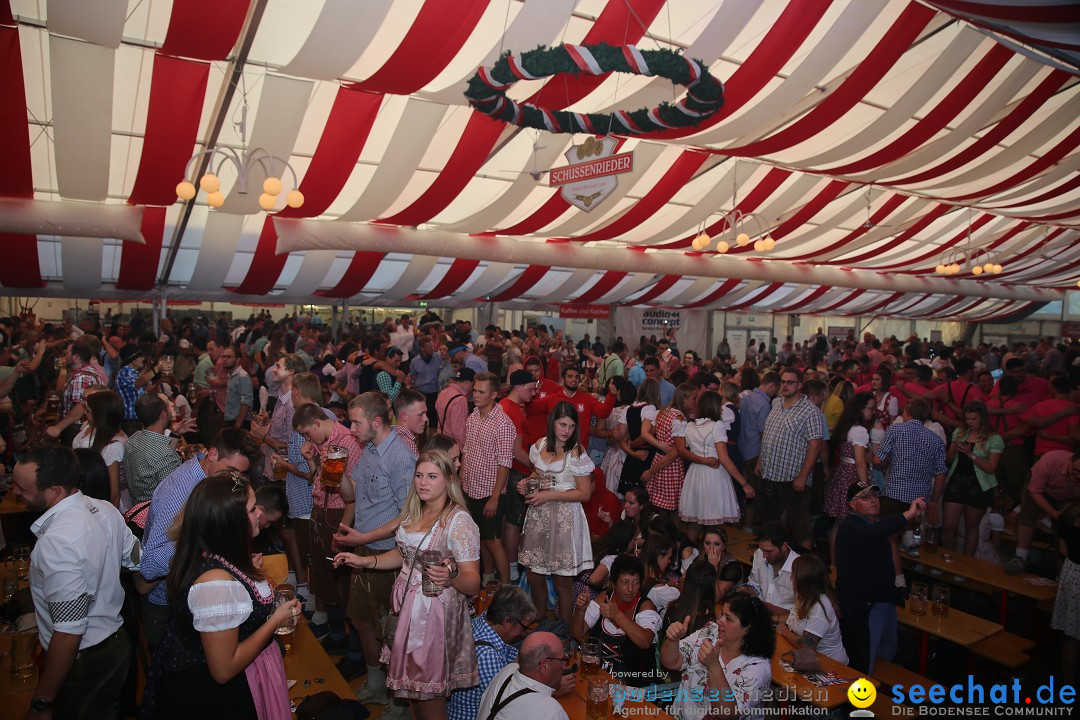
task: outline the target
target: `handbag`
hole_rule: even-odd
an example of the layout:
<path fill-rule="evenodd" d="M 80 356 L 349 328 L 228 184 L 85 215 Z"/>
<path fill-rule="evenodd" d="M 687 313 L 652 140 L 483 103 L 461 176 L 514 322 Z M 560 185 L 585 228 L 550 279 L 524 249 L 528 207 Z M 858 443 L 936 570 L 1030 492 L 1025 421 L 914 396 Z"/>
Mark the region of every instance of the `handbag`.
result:
<path fill-rule="evenodd" d="M 819 672 L 821 668 L 816 651 L 811 648 L 805 647 L 798 647 L 782 654 L 781 659 L 789 663 L 795 671 L 802 673 L 808 673 Z"/>

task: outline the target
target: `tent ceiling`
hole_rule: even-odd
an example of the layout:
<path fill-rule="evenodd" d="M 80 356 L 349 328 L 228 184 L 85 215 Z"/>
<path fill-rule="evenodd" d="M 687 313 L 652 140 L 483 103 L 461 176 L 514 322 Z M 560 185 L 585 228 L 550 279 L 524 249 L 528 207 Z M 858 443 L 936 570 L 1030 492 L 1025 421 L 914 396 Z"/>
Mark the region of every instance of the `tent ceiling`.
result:
<path fill-rule="evenodd" d="M 901 0 L 367 0 L 220 0 L 209 13 L 199 0 L 11 0 L 0 5 L 0 126 L 6 133 L 0 198 L 25 199 L 46 225 L 30 226 L 13 201 L 0 201 L 0 230 L 6 251 L 0 278 L 5 292 L 141 299 L 164 287 L 168 297 L 278 302 L 333 301 L 398 303 L 421 299 L 462 306 L 487 297 L 506 303 L 590 302 L 984 319 L 1009 316 L 1057 297 L 1080 276 L 1080 16 L 1076 2 L 908 2 Z M 626 137 L 622 149 L 635 151 L 635 173 L 621 176 L 614 195 L 589 214 L 576 210 L 528 171 L 560 165 L 573 138 L 507 127 L 471 112 L 462 94 L 466 78 L 501 51 L 600 41 L 679 49 L 706 62 L 727 87 L 723 112 L 693 131 Z M 226 205 L 210 211 L 201 192 L 192 204 L 175 202 L 174 188 L 190 155 L 213 144 L 241 148 L 240 120 L 245 117 L 248 141 L 290 160 L 307 199 L 303 208 L 269 217 L 257 209 L 258 170 L 250 180 L 255 192 L 242 196 L 228 171 L 222 176 Z M 519 101 L 539 91 L 546 105 L 590 113 L 678 99 L 667 80 L 624 76 L 520 82 L 510 92 Z M 718 211 L 736 208 L 762 216 L 778 246 L 762 259 L 744 248 L 700 258 L 689 243 L 703 225 L 714 235 L 725 230 Z M 1006 267 L 1000 276 L 933 276 L 943 251 L 973 248 Z M 399 245 L 367 241 L 399 226 Z M 302 242 L 284 229 L 302 218 Z M 521 253 L 486 253 L 489 247 L 521 248 Z M 585 257 L 613 258 L 599 268 Z"/>

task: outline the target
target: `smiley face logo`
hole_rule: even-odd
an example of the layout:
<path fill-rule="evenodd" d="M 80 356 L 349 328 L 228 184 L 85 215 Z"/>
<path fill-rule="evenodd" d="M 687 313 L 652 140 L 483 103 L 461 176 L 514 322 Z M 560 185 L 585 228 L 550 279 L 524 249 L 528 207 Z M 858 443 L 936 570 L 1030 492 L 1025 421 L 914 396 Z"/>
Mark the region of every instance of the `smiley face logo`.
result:
<path fill-rule="evenodd" d="M 860 709 L 869 707 L 876 699 L 876 688 L 870 681 L 864 678 L 859 678 L 849 687 L 848 694 L 849 702 L 855 707 Z"/>

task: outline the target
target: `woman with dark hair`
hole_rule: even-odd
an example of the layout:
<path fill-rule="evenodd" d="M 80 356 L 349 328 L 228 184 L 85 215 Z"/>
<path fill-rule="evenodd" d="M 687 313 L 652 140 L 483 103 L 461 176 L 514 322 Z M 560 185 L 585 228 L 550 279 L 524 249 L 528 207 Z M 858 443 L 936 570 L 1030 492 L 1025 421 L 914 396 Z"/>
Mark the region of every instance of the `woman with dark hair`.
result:
<path fill-rule="evenodd" d="M 947 460 L 950 464 L 944 495 L 942 547 L 949 550 L 955 549 L 957 527 L 962 514 L 965 528 L 964 553 L 973 555 L 978 545 L 978 526 L 986 510 L 993 504 L 993 491 L 997 486 L 996 472 L 1005 447 L 1002 437 L 992 429 L 986 404 L 976 401 L 966 406 L 963 411 L 963 425 L 955 430 L 947 452 Z"/>
<path fill-rule="evenodd" d="M 649 527 L 654 516 L 654 512 L 648 492 L 641 486 L 628 489 L 623 498 L 623 509 L 622 518 L 633 522 L 636 530 L 634 541 L 629 552 L 636 555 L 645 538 L 650 532 Z"/>
<path fill-rule="evenodd" d="M 144 716 L 167 719 L 198 718 L 285 720 L 291 715 L 281 651 L 272 642 L 277 628 L 293 622 L 300 609 L 297 599 L 274 608 L 274 590 L 259 567 L 262 562 L 252 555 L 252 539 L 258 534 L 260 516 L 254 492 L 245 478 L 237 473 L 221 473 L 205 479 L 194 488 L 173 531 L 177 534 L 176 552 L 166 582 L 172 618 L 156 651 L 144 702 Z"/>
<path fill-rule="evenodd" d="M 123 498 L 126 488 L 123 472 L 123 460 L 127 436 L 120 428 L 123 418 L 123 402 L 119 394 L 111 390 L 101 389 L 85 393 L 84 398 L 88 413 L 88 421 L 73 440 L 73 448 L 88 448 L 101 455 L 107 467 L 109 494 L 103 498 L 122 510 L 126 510 L 125 505 L 130 506 L 130 501 Z"/>
<path fill-rule="evenodd" d="M 698 398 L 697 419 L 674 432 L 677 439 L 681 434 L 680 456 L 691 463 L 686 475 L 678 505 L 680 518 L 687 523 L 687 534 L 692 542 L 697 542 L 702 526 L 739 521 L 741 514 L 733 483 L 738 483 L 750 498 L 754 498 L 754 492 L 728 454 L 728 432 L 735 416 L 729 409 L 725 414 L 722 396 L 712 391 L 704 391 Z"/>
<path fill-rule="evenodd" d="M 748 715 L 761 704 L 764 691 L 771 685 L 771 659 L 775 649 L 776 639 L 771 617 L 763 602 L 757 597 L 736 593 L 724 600 L 715 622 L 710 622 L 696 632 L 686 633 L 690 618 L 672 623 L 661 646 L 660 660 L 669 670 L 683 670 L 681 698 L 674 703 L 675 715 L 682 718 L 701 718 L 714 715 Z"/>
<path fill-rule="evenodd" d="M 826 491 L 824 506 L 825 512 L 833 518 L 842 519 L 848 515 L 847 488 L 856 483 L 869 484 L 871 458 L 870 449 L 870 430 L 874 421 L 875 405 L 874 396 L 870 393 L 858 393 L 847 403 L 832 435 L 832 450 L 836 459 L 834 475 Z"/>
<path fill-rule="evenodd" d="M 642 484 L 641 476 L 651 465 L 655 451 L 649 446 L 646 438 L 641 435 L 644 421 L 655 422 L 660 402 L 659 384 L 654 378 L 647 378 L 639 386 L 636 401 L 627 407 L 624 421 L 620 423 L 619 430 L 622 434 L 621 447 L 626 455 L 620 477 L 618 488 L 619 493 L 625 493 L 628 489 Z"/>
<path fill-rule="evenodd" d="M 636 391 L 629 381 L 620 375 L 608 379 L 608 392 L 616 398 L 616 405 L 606 420 L 596 422 L 591 430 L 594 437 L 604 438 L 606 442 L 606 451 L 600 466 L 605 478 L 607 489 L 613 493 L 617 491 L 626 454 L 621 447 L 621 441 L 624 436 L 626 411 L 636 396 Z"/>
<path fill-rule="evenodd" d="M 689 564 L 682 582 L 682 592 L 678 599 L 669 604 L 659 638 L 665 638 L 668 628 L 678 620 L 683 622 L 686 634 L 694 633 L 707 623 L 715 620 L 716 606 L 716 591 L 718 578 L 717 567 L 704 558 L 700 557 Z"/>
<path fill-rule="evenodd" d="M 84 495 L 110 503 L 111 496 L 110 481 L 108 469 L 102 456 L 90 448 L 78 448 L 74 450 L 79 460 L 82 469 L 80 478 L 77 485 Z"/>
<path fill-rule="evenodd" d="M 617 555 L 634 552 L 637 527 L 631 520 L 623 519 L 616 522 L 609 531 L 592 543 L 592 554 L 595 565 L 594 569 L 583 571 L 575 581 L 572 590 L 574 597 L 580 595 L 587 587 L 591 589 L 590 597 L 595 596 L 604 585 L 608 577 L 612 563 Z"/>
<path fill-rule="evenodd" d="M 795 647 L 809 647 L 843 664 L 848 664 L 848 656 L 845 650 L 841 634 L 835 594 L 824 562 L 815 554 L 807 553 L 797 557 L 792 564 L 792 581 L 795 602 L 792 610 L 777 617 L 777 631 Z"/>
<path fill-rule="evenodd" d="M 434 434 L 428 441 L 424 449 L 425 451 L 432 450 L 437 450 L 446 453 L 450 459 L 453 465 L 455 481 L 460 482 L 461 451 L 456 441 L 450 436 L 443 434 Z"/>
<path fill-rule="evenodd" d="M 528 568 L 528 579 L 531 593 L 539 615 L 547 610 L 547 577 L 552 576 L 558 600 L 560 617 L 569 622 L 572 610 L 572 579 L 582 571 L 593 567 L 593 558 L 587 522 L 582 504 L 592 496 L 592 476 L 594 465 L 584 447 L 578 442 L 578 412 L 571 403 L 563 401 L 555 405 L 548 418 L 547 433 L 530 448 L 530 459 L 535 473 L 541 476 L 541 489 L 530 494 L 527 490 L 528 479 L 522 479 L 518 485 L 528 507 L 523 529 L 524 536 L 519 552 L 519 563 Z"/>

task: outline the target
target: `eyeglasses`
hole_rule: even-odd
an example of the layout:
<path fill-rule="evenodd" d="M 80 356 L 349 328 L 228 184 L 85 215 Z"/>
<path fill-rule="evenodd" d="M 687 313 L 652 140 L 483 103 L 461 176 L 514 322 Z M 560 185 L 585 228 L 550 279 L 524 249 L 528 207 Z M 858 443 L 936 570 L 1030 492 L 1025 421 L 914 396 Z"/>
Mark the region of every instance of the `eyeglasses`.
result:
<path fill-rule="evenodd" d="M 514 622 L 519 625 L 523 633 L 527 633 L 530 631 L 530 627 L 521 621 L 516 619 Z"/>
<path fill-rule="evenodd" d="M 563 664 L 569 663 L 569 654 L 564 654 L 563 656 L 555 657 L 547 657 L 541 658 L 541 662 L 547 660 L 558 661 Z"/>

